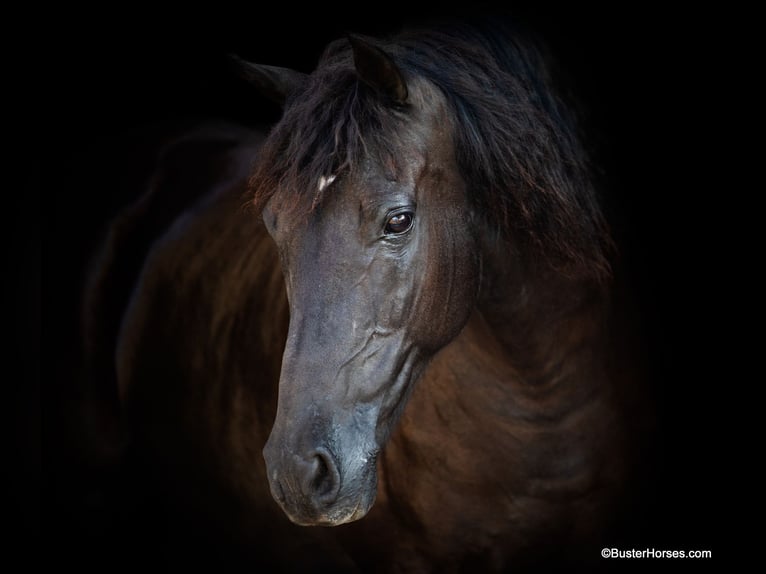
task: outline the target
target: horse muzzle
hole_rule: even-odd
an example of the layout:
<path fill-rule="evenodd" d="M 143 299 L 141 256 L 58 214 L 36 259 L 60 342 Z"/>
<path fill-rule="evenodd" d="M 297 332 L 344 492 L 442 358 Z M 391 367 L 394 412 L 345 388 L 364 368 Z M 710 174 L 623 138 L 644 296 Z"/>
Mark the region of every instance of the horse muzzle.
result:
<path fill-rule="evenodd" d="M 304 526 L 335 526 L 354 521 L 365 516 L 375 501 L 377 485 L 375 456 L 364 456 L 353 462 L 339 460 L 328 448 L 321 446 L 303 450 L 306 454 L 297 454 L 296 450 L 288 450 L 278 445 L 272 434 L 264 449 L 264 453 L 272 496 L 292 522 Z"/>

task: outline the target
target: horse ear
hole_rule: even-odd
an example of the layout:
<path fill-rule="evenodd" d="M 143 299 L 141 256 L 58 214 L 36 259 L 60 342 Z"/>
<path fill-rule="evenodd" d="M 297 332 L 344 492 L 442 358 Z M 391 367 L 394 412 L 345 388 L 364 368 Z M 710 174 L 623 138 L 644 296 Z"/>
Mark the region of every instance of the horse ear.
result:
<path fill-rule="evenodd" d="M 305 85 L 308 75 L 288 68 L 249 63 L 235 55 L 230 55 L 229 58 L 237 73 L 245 80 L 256 87 L 264 96 L 283 107 L 288 97 Z"/>
<path fill-rule="evenodd" d="M 406 102 L 408 94 L 407 85 L 398 67 L 385 51 L 354 35 L 348 35 L 348 39 L 352 47 L 355 67 L 358 77 L 366 84 L 399 105 Z"/>

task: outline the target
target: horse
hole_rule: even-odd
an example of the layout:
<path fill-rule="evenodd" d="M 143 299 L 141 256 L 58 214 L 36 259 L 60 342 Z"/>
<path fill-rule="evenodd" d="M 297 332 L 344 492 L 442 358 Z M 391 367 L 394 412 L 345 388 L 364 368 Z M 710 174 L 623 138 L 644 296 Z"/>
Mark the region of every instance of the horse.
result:
<path fill-rule="evenodd" d="M 577 121 L 559 93 L 543 51 L 519 32 L 504 26 L 456 24 L 406 31 L 385 40 L 353 34 L 329 44 L 312 74 L 237 60 L 239 71 L 255 88 L 284 107 L 282 117 L 264 139 L 239 129 L 216 154 L 218 180 L 184 205 L 177 189 L 150 242 L 113 337 L 120 417 L 141 478 L 162 494 L 155 497 L 182 530 L 197 522 L 199 539 L 237 548 L 237 558 L 278 571 L 505 571 L 595 559 L 628 496 L 642 414 L 641 381 L 615 293 L 615 248 Z M 119 263 L 113 246 L 96 274 L 94 293 Z M 169 178 L 158 178 L 152 197 L 161 196 Z M 175 170 L 199 170 L 195 162 L 175 162 Z"/>

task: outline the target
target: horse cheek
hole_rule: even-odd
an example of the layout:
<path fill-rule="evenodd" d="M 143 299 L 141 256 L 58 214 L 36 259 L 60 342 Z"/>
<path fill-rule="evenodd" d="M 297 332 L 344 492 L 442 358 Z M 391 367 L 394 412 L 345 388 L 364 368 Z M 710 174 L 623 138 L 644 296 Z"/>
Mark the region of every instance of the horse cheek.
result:
<path fill-rule="evenodd" d="M 421 335 L 425 348 L 434 352 L 449 343 L 460 331 L 467 321 L 475 302 L 478 285 L 478 266 L 475 255 L 475 249 L 470 238 L 454 230 L 442 228 L 442 232 L 435 234 L 431 252 L 434 256 L 429 256 L 429 266 L 422 291 L 425 299 L 423 308 L 428 310 L 420 316 L 425 319 L 421 327 Z"/>

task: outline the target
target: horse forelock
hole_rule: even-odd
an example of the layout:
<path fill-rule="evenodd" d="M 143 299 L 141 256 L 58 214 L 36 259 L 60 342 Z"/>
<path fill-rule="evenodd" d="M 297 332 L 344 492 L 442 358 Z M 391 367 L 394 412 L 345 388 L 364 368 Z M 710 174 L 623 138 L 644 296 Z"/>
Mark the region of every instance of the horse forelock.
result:
<path fill-rule="evenodd" d="M 261 151 L 259 160 L 250 179 L 250 186 L 256 208 L 262 208 L 275 194 L 295 211 L 311 210 L 318 205 L 332 182 L 360 166 L 365 159 L 373 158 L 383 165 L 391 165 L 394 154 L 395 135 L 400 131 L 403 115 L 401 110 L 393 109 L 358 84 L 350 49 L 343 49 L 342 42 L 337 42 L 328 47 L 318 68 L 311 76 L 304 91 L 294 96 L 287 104 L 283 118 L 274 128 Z"/>

